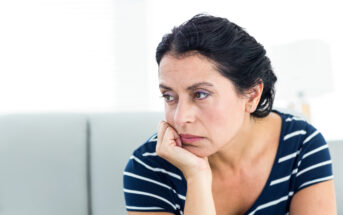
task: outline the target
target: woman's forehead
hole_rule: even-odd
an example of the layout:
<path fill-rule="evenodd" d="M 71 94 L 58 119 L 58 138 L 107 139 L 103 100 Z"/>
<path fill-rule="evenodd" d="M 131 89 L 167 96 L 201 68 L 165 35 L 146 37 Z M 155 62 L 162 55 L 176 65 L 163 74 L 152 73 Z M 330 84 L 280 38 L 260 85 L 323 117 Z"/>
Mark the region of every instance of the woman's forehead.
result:
<path fill-rule="evenodd" d="M 167 66 L 160 70 L 159 79 L 159 88 L 165 90 L 169 90 L 176 91 L 180 90 L 185 91 L 191 91 L 198 88 L 202 88 L 211 89 L 217 91 L 233 91 L 234 89 L 233 83 L 227 78 L 222 75 L 216 70 L 210 67 L 207 68 L 194 66 L 194 67 L 186 67 L 182 64 L 180 64 L 180 67 L 175 65 Z"/>
<path fill-rule="evenodd" d="M 195 79 L 200 79 L 197 81 L 204 81 L 201 79 L 218 76 L 221 74 L 217 70 L 215 65 L 205 57 L 200 55 L 192 55 L 180 58 L 181 57 L 176 57 L 172 55 L 167 55 L 162 58 L 159 67 L 159 78 L 162 79 L 190 79 L 188 78 Z"/>
<path fill-rule="evenodd" d="M 190 85 L 185 88 L 188 91 L 193 91 L 195 89 L 202 87 L 207 87 L 212 88 L 216 86 L 210 82 L 196 82 Z M 160 83 L 159 86 L 160 89 L 173 90 L 171 86 L 165 85 L 164 83 Z"/>
<path fill-rule="evenodd" d="M 206 65 L 210 67 L 216 66 L 215 65 L 215 63 L 210 59 L 203 55 L 196 52 L 189 52 L 191 53 L 179 55 L 170 53 L 164 55 L 161 60 L 160 63 L 159 67 L 163 67 L 167 65 L 170 66 L 170 64 L 184 64 L 188 65 L 189 64 Z"/>

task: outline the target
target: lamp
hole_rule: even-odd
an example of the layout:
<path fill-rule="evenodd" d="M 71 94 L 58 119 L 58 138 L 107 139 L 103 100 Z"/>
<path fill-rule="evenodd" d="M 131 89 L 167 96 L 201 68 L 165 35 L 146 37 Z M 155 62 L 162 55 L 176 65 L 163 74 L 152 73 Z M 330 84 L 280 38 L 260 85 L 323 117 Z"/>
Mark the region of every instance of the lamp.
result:
<path fill-rule="evenodd" d="M 297 112 L 301 113 L 306 119 L 310 121 L 310 107 L 307 101 L 307 98 L 321 95 L 329 92 L 333 90 L 332 70 L 331 65 L 330 48 L 328 44 L 320 40 L 312 39 L 301 40 L 286 44 L 274 46 L 271 49 L 271 54 L 270 56 L 273 68 L 278 78 L 276 85 L 276 99 L 282 99 L 288 101 L 288 108 L 292 109 Z"/>

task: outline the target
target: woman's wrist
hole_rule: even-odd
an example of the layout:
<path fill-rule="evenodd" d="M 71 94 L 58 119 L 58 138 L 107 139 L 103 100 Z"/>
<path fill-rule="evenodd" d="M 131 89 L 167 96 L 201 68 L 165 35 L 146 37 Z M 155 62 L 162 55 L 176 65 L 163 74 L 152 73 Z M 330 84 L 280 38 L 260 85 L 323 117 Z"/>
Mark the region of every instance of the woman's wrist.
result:
<path fill-rule="evenodd" d="M 184 212 L 185 215 L 197 215 L 201 214 L 206 215 L 215 215 L 216 213 L 215 206 L 213 198 L 212 189 L 212 176 L 211 172 L 198 172 L 200 173 L 189 176 L 190 177 L 186 178 L 187 182 L 187 192 L 185 205 Z"/>
<path fill-rule="evenodd" d="M 210 170 L 207 170 L 203 171 L 198 171 L 192 174 L 186 175 L 185 176 L 187 183 L 188 184 L 197 182 L 198 183 L 208 183 L 210 186 L 212 183 L 212 174 Z"/>

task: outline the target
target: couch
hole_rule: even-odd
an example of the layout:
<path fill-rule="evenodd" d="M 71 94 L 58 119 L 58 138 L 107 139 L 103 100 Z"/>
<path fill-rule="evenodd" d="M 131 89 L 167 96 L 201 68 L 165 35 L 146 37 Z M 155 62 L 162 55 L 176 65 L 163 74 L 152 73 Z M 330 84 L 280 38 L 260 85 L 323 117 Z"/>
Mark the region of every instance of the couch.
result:
<path fill-rule="evenodd" d="M 122 188 L 122 172 L 132 152 L 136 148 L 155 132 L 159 121 L 164 118 L 162 113 L 148 112 L 125 112 L 120 113 L 29 113 L 0 115 L 0 215 L 113 215 L 126 214 L 125 206 Z M 332 156 L 335 176 L 335 185 L 339 214 L 343 214 L 343 207 L 338 203 L 343 201 L 343 145 L 343 141 L 334 141 L 329 143 Z"/>

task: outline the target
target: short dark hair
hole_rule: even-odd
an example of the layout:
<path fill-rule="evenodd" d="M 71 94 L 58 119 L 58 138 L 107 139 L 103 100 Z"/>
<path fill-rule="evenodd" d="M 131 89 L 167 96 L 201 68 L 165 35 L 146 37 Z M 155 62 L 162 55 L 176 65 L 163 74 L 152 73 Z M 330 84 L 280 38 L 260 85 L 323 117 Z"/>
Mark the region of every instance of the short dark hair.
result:
<path fill-rule="evenodd" d="M 274 85 L 277 79 L 272 69 L 271 63 L 263 46 L 259 43 L 242 28 L 226 19 L 205 14 L 198 14 L 179 26 L 173 28 L 171 33 L 164 35 L 156 50 L 156 60 L 159 65 L 163 56 L 168 53 L 177 56 L 181 56 L 191 52 L 196 52 L 208 58 L 214 62 L 219 72 L 228 79 L 232 81 L 238 93 L 242 94 L 263 81 L 264 86 L 260 101 L 256 109 L 251 115 L 260 118 L 267 116 L 272 109 L 275 93 Z"/>

